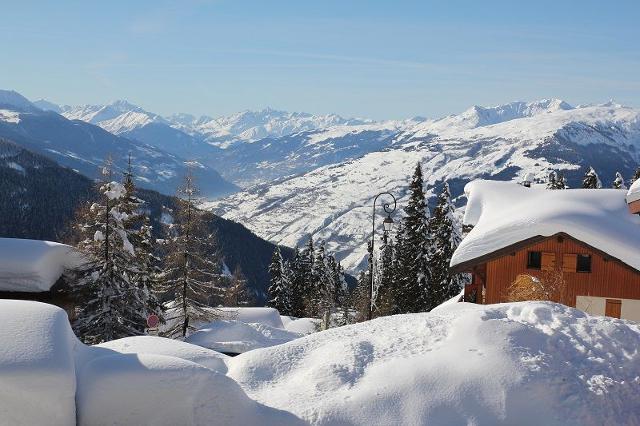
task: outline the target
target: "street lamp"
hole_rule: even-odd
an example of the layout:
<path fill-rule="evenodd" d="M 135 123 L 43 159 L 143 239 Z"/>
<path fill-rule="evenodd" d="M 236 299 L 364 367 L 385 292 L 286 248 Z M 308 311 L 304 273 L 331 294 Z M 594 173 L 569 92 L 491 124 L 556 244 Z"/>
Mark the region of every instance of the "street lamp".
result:
<path fill-rule="evenodd" d="M 371 258 L 370 285 L 368 289 L 369 302 L 368 309 L 368 314 L 367 316 L 368 320 L 372 320 L 373 298 L 374 281 L 375 271 L 375 256 L 374 252 L 375 238 L 375 233 L 376 229 L 375 224 L 376 210 L 376 203 L 379 197 L 383 195 L 389 195 L 393 200 L 393 207 L 390 206 L 390 203 L 384 203 L 383 208 L 387 216 L 383 222 L 383 226 L 385 234 L 392 230 L 394 222 L 390 215 L 396 210 L 396 199 L 390 192 L 380 192 L 374 199 L 373 205 L 372 222 L 371 253 L 372 258 Z"/>

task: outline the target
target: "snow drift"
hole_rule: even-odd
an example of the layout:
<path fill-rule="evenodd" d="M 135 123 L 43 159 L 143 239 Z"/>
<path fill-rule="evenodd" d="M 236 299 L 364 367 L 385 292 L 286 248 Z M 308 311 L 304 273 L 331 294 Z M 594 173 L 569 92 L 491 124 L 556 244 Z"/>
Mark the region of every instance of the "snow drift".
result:
<path fill-rule="evenodd" d="M 76 378 L 74 364 L 74 347 L 80 344 L 73 334 L 65 312 L 57 307 L 42 303 L 28 301 L 0 300 L 0 424 L 9 425 L 70 425 L 75 423 L 75 404 Z"/>
<path fill-rule="evenodd" d="M 185 339 L 186 342 L 221 352 L 235 354 L 241 353 L 260 348 L 269 347 L 282 344 L 301 337 L 302 335 L 297 333 L 259 323 L 246 323 L 234 320 L 217 320 L 203 326 Z"/>
<path fill-rule="evenodd" d="M 95 425 L 151 425 L 155 426 L 194 425 L 290 425 L 303 423 L 290 414 L 261 405 L 250 399 L 232 379 L 192 362 L 169 356 L 145 354 L 118 354 L 96 358 L 84 367 L 78 389 L 78 419 L 80 424 Z"/>
<path fill-rule="evenodd" d="M 592 317 L 578 310 L 549 302 L 526 302 L 486 306 L 459 303 L 441 307 L 437 312 L 394 316 L 317 333 L 283 345 L 246 353 L 229 361 L 229 376 L 237 380 L 250 396 L 267 405 L 291 412 L 314 424 L 526 424 L 537 425 L 640 424 L 640 327 L 634 323 L 603 317 Z"/>

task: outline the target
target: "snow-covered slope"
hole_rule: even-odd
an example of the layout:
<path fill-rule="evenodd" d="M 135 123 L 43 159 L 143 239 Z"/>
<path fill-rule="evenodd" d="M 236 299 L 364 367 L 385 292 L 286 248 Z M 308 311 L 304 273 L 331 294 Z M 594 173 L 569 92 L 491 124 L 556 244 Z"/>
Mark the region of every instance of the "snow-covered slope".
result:
<path fill-rule="evenodd" d="M 209 143 L 225 148 L 239 141 L 254 141 L 265 138 L 279 137 L 300 132 L 325 128 L 340 125 L 357 125 L 373 123 L 369 120 L 357 119 L 346 119 L 334 114 L 324 115 L 316 115 L 295 112 L 291 113 L 267 108 L 260 111 L 245 111 L 228 116 L 208 120 L 201 118 L 194 121 L 186 127 L 190 132 L 204 135 Z"/>
<path fill-rule="evenodd" d="M 304 174 L 283 178 L 273 183 L 262 184 L 206 205 L 223 216 L 243 223 L 259 235 L 279 244 L 294 246 L 301 244 L 311 235 L 317 240 L 327 240 L 329 250 L 336 252 L 346 268 L 352 271 L 362 264 L 366 254 L 366 241 L 370 234 L 372 198 L 380 191 L 389 191 L 397 196 L 400 206 L 405 205 L 408 182 L 417 162 L 421 162 L 429 195 L 434 195 L 444 180 L 448 181 L 455 196 L 460 196 L 466 183 L 477 178 L 491 178 L 501 180 L 516 179 L 528 171 L 538 178 L 545 178 L 550 169 L 562 170 L 572 186 L 577 186 L 586 167 L 592 164 L 605 182 L 612 181 L 617 170 L 629 177 L 638 164 L 640 148 L 640 111 L 612 103 L 572 108 L 560 101 L 539 101 L 541 102 L 491 108 L 488 123 L 500 122 L 483 126 L 480 114 L 470 118 L 469 110 L 456 118 L 446 117 L 447 125 L 435 121 L 410 124 L 384 136 L 387 146 L 380 150 L 333 164 L 329 163 Z M 349 135 L 329 140 L 332 145 L 339 146 Z M 369 139 L 382 136 L 381 130 L 368 135 Z"/>
<path fill-rule="evenodd" d="M 638 324 L 604 317 L 592 317 L 580 311 L 554 303 L 526 302 L 485 306 L 459 303 L 439 308 L 438 312 L 392 316 L 313 334 L 280 346 L 249 352 L 229 360 L 229 376 L 235 379 L 251 397 L 266 405 L 291 412 L 314 425 L 342 424 L 359 425 L 425 424 L 440 425 L 474 424 L 483 425 L 565 425 L 640 424 L 640 330 Z"/>

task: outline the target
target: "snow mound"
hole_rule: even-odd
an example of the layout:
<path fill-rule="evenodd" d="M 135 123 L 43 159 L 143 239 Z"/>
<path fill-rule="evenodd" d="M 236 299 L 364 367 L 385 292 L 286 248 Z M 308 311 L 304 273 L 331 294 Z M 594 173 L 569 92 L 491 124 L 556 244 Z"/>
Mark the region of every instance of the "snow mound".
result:
<path fill-rule="evenodd" d="M 70 327 L 65 311 L 52 305 L 30 301 L 0 300 L 0 423 L 10 425 L 67 425 L 75 423 L 75 401 L 76 379 L 74 365 L 74 347 L 79 344 Z"/>
<path fill-rule="evenodd" d="M 320 328 L 321 320 L 314 318 L 292 318 L 285 324 L 284 328 L 288 331 L 301 334 L 306 335 L 317 332 Z"/>
<path fill-rule="evenodd" d="M 640 247 L 640 217 L 630 214 L 625 199 L 625 192 L 615 189 L 572 189 L 557 191 L 534 188 L 527 188 L 511 182 L 477 180 L 466 184 L 465 189 L 468 199 L 463 223 L 475 226 L 462 241 L 452 257 L 451 266 L 461 264 L 527 239 L 539 236 L 550 236 L 562 232 L 566 233 L 576 239 L 603 251 L 636 269 L 640 269 L 640 258 L 637 254 Z"/>
<path fill-rule="evenodd" d="M 296 333 L 279 328 L 271 327 L 267 325 L 259 323 L 246 323 L 235 320 L 217 320 L 204 326 L 186 338 L 186 342 L 221 352 L 234 354 L 247 352 L 255 349 L 279 345 L 301 337 L 301 334 Z"/>
<path fill-rule="evenodd" d="M 70 268 L 80 263 L 80 258 L 69 245 L 46 241 L 10 238 L 0 238 L 0 291 L 21 292 L 38 292 L 49 291 L 63 273 L 66 268 Z"/>
<path fill-rule="evenodd" d="M 220 307 L 219 310 L 225 313 L 227 318 L 249 323 L 260 323 L 271 327 L 280 328 L 284 328 L 279 312 L 276 309 L 268 307 Z"/>
<path fill-rule="evenodd" d="M 180 341 L 161 337 L 151 336 L 134 336 L 119 339 L 107 342 L 91 347 L 91 358 L 118 353 L 148 354 L 172 356 L 199 364 L 212 370 L 225 374 L 227 371 L 226 360 L 228 356 L 212 350 Z"/>
<path fill-rule="evenodd" d="M 168 356 L 147 354 L 116 354 L 97 358 L 90 362 L 82 369 L 78 387 L 78 423 L 90 425 L 233 425 L 250 425 L 254 424 L 269 425 L 301 424 L 293 415 L 260 405 L 250 399 L 232 379 L 190 361 Z"/>
<path fill-rule="evenodd" d="M 269 406 L 289 411 L 314 424 L 511 424 L 528 425 L 639 424 L 640 419 L 640 327 L 635 323 L 603 317 L 592 317 L 578 310 L 549 302 L 524 302 L 488 306 L 458 303 L 442 308 L 437 312 L 393 316 L 313 334 L 284 345 L 243 354 L 229 361 L 229 376 L 235 379 L 251 397 Z"/>

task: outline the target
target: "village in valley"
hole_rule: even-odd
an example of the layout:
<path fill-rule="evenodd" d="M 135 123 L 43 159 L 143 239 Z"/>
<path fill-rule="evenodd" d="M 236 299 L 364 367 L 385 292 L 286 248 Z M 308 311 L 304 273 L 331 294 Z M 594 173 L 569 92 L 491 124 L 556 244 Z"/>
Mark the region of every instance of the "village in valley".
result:
<path fill-rule="evenodd" d="M 636 50 L 638 4 L 623 1 L 615 11 L 587 2 L 581 10 L 563 5 L 446 5 L 407 1 L 404 6 L 332 1 L 319 5 L 216 2 L 132 4 L 117 1 L 112 6 L 8 5 L 5 33 L 9 60 L 0 90 L 0 425 L 147 425 L 151 426 L 258 425 L 640 425 L 640 112 Z M 56 68 L 50 76 L 34 75 L 33 52 Z M 512 102 L 534 92 L 567 95 L 580 103 L 550 97 Z M 586 102 L 606 95 L 619 96 L 622 101 Z M 597 58 L 613 63 L 605 69 L 595 64 Z M 60 30 L 42 24 L 57 19 Z M 122 99 L 135 96 L 145 107 Z"/>

